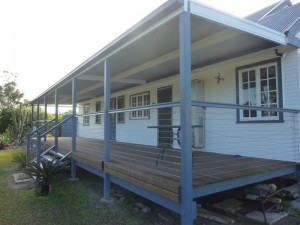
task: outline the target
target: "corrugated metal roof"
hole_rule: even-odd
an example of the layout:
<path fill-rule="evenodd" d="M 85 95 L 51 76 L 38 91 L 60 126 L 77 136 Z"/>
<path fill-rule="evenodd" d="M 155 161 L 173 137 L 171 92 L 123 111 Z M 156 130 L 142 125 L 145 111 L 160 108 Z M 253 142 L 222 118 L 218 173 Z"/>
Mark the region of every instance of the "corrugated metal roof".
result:
<path fill-rule="evenodd" d="M 269 12 L 277 5 L 280 3 L 278 2 L 276 3 L 275 3 L 260 10 L 249 15 L 244 18 L 250 20 L 252 20 L 250 21 L 256 22 Z"/>
<path fill-rule="evenodd" d="M 247 17 L 245 18 L 262 25 L 277 31 L 283 33 L 289 30 L 294 23 L 299 19 L 300 15 L 300 3 L 298 3 L 294 5 L 287 5 L 280 10 L 278 12 L 278 8 L 265 17 L 259 18 L 259 14 L 260 15 L 264 14 L 259 12 L 267 12 L 268 9 L 273 8 L 271 7 L 275 5 L 270 6 L 258 12 Z"/>
<path fill-rule="evenodd" d="M 293 5 L 290 7 L 282 10 L 274 14 L 268 16 L 257 22 L 260 24 L 275 30 L 283 33 L 291 28 L 292 25 L 297 21 L 300 16 L 300 3 Z"/>

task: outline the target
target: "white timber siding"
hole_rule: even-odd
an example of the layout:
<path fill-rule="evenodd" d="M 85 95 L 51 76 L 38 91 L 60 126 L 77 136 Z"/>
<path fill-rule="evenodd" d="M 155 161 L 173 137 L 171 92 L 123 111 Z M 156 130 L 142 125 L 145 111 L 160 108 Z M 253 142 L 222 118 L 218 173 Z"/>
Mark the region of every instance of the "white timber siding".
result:
<path fill-rule="evenodd" d="M 204 150 L 208 151 L 233 154 L 292 161 L 299 161 L 299 146 L 298 148 L 299 137 L 297 123 L 297 119 L 294 114 L 284 113 L 284 123 L 237 123 L 236 110 L 228 109 L 220 109 L 206 108 L 205 113 L 205 146 Z M 275 55 L 273 51 L 272 54 L 268 53 L 259 56 L 232 62 L 228 62 L 227 66 L 221 67 L 215 66 L 208 70 L 202 70 L 197 76 L 204 80 L 205 101 L 228 103 L 236 104 L 236 75 L 235 68 L 238 67 L 274 58 Z M 298 50 L 288 52 L 286 58 L 282 58 L 282 74 L 283 96 L 283 107 L 288 108 L 299 109 L 299 73 Z M 224 80 L 217 84 L 215 77 L 219 73 Z"/>
<path fill-rule="evenodd" d="M 204 140 L 198 140 L 200 150 L 232 154 L 258 157 L 294 161 L 299 161 L 299 126 L 298 120 L 299 115 L 295 115 L 290 113 L 284 113 L 284 122 L 270 123 L 237 123 L 237 119 L 236 110 L 232 109 L 201 108 L 193 107 L 192 124 L 199 124 L 199 118 L 204 118 Z M 245 57 L 220 63 L 193 71 L 191 79 L 200 81 L 203 86 L 204 94 L 192 93 L 192 97 L 197 100 L 202 100 L 210 102 L 214 102 L 236 104 L 236 68 L 242 66 L 259 62 L 275 58 L 274 49 L 262 52 Z M 150 110 L 150 119 L 134 120 L 130 118 L 130 113 L 125 113 L 125 124 L 116 124 L 116 140 L 122 142 L 152 145 L 157 146 L 157 129 L 151 129 L 146 127 L 157 125 L 157 110 Z M 289 51 L 286 57 L 282 59 L 282 72 L 283 106 L 285 108 L 299 109 L 299 51 L 294 49 Z M 130 107 L 130 96 L 149 91 L 150 93 L 150 104 L 157 104 L 157 89 L 166 86 L 172 86 L 173 101 L 178 101 L 180 88 L 178 75 L 173 77 L 154 82 L 117 93 L 113 93 L 111 97 L 125 95 L 125 108 Z M 103 139 L 103 123 L 99 124 L 95 124 L 94 116 L 90 118 L 90 126 L 82 126 L 82 117 L 79 117 L 78 136 Z M 82 113 L 82 108 L 84 104 L 89 103 L 91 113 L 95 112 L 95 102 L 101 100 L 101 108 L 103 111 L 103 97 L 85 102 L 81 102 L 79 113 Z M 172 125 L 180 125 L 179 108 L 173 108 L 173 112 Z M 216 78 L 219 74 L 222 79 L 218 84 Z M 172 147 L 179 148 L 179 146 L 175 143 Z"/>

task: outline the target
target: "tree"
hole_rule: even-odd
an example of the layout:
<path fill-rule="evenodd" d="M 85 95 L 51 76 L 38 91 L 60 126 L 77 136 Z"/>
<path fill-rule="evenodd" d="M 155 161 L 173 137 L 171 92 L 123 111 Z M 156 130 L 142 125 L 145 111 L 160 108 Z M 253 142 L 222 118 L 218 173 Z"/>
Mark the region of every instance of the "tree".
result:
<path fill-rule="evenodd" d="M 13 114 L 13 108 L 9 107 L 5 107 L 7 108 L 0 109 L 0 134 L 4 133 L 12 122 Z"/>
<path fill-rule="evenodd" d="M 15 107 L 22 103 L 22 99 L 24 95 L 20 90 L 18 90 L 16 86 L 16 82 L 12 81 L 11 82 L 5 83 L 6 84 L 0 86 L 0 108 L 13 107 Z"/>
<path fill-rule="evenodd" d="M 14 73 L 11 73 L 7 71 L 2 71 L 2 75 L 0 72 L 0 130 L 0 134 L 6 133 L 10 141 L 13 141 L 16 146 L 23 143 L 30 124 L 29 120 L 30 114 L 27 101 L 23 99 L 24 95 L 17 87 L 16 79 L 18 74 Z"/>

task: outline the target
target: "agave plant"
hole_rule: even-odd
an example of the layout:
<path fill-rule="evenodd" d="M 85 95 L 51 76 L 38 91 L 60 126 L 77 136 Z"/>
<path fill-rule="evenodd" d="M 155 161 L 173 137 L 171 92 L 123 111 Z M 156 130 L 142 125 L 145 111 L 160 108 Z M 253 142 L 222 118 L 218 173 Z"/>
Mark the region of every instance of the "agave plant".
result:
<path fill-rule="evenodd" d="M 60 162 L 55 163 L 51 161 L 41 161 L 40 165 L 35 162 L 30 163 L 26 169 L 25 172 L 26 173 L 36 177 L 40 179 L 41 185 L 41 193 L 44 194 L 48 195 L 51 191 L 51 181 L 52 183 L 54 177 L 63 172 L 63 171 L 68 165 L 65 161 L 64 163 Z"/>

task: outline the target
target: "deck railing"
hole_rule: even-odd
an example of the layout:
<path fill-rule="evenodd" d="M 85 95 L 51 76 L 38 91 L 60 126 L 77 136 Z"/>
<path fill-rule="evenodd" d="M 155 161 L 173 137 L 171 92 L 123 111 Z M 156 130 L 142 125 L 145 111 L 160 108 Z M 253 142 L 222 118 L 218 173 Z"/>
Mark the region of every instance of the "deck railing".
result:
<path fill-rule="evenodd" d="M 192 122 L 191 133 L 192 131 L 193 167 L 194 173 L 205 170 L 203 161 L 207 160 L 207 157 L 215 157 L 211 154 L 198 156 L 198 152 L 219 153 L 236 156 L 229 160 L 239 160 L 239 156 L 245 156 L 266 159 L 273 159 L 298 162 L 300 161 L 299 147 L 299 129 L 298 124 L 299 110 L 283 108 L 269 108 L 222 103 L 208 102 L 192 101 L 192 113 L 191 118 Z M 181 161 L 180 154 L 181 149 L 180 142 L 181 137 L 180 132 L 180 117 L 179 102 L 169 102 L 171 103 L 156 104 L 145 106 L 112 110 L 108 111 L 112 118 L 110 130 L 112 141 L 121 142 L 111 155 L 112 159 L 124 164 L 138 166 L 150 172 L 157 172 L 163 175 L 176 179 L 180 179 L 180 165 Z M 80 126 L 83 121 L 79 120 L 79 127 L 85 129 L 82 134 L 94 138 L 103 139 L 103 123 L 99 124 L 91 124 L 87 127 Z M 244 120 L 239 117 L 244 110 L 254 111 L 258 114 L 262 112 L 266 114 L 271 113 L 275 115 L 273 119 L 267 118 Z M 140 110 L 150 110 L 143 118 L 132 118 L 132 112 L 142 111 Z M 216 162 L 216 172 L 215 176 L 222 172 L 222 161 Z M 117 123 L 118 113 L 124 113 L 125 121 L 122 123 Z M 134 149 L 125 143 L 136 144 L 140 146 Z M 232 172 L 238 171 L 238 168 L 233 168 Z M 171 108 L 169 111 L 159 110 Z M 102 116 L 103 111 L 96 114 Z M 92 118 L 95 114 L 89 114 Z M 256 163 L 261 163 L 260 159 Z M 256 162 L 254 159 L 253 166 Z"/>
<path fill-rule="evenodd" d="M 36 146 L 36 138 L 39 133 L 43 130 L 46 130 L 49 125 L 55 121 L 55 118 L 51 120 L 45 122 L 46 121 L 33 121 L 32 123 L 40 124 L 43 122 L 45 123 L 43 125 L 39 126 L 31 132 L 27 133 L 26 140 L 26 164 L 29 164 L 30 162 L 31 155 L 31 151 L 33 151 Z"/>
<path fill-rule="evenodd" d="M 40 159 L 42 154 L 43 154 L 43 151 L 47 151 L 48 147 L 46 142 L 46 138 L 51 132 L 55 131 L 61 126 L 69 120 L 73 118 L 73 114 L 50 128 L 46 130 L 43 130 L 44 129 L 51 123 L 55 121 L 55 119 L 51 120 L 43 125 L 39 127 L 35 130 L 27 134 L 27 148 L 26 159 L 26 163 L 29 164 L 30 162 L 32 147 L 32 140 L 34 139 L 36 144 L 35 149 L 36 147 L 36 159 L 37 163 L 40 163 Z M 57 141 L 56 141 L 55 141 L 55 145 L 49 147 L 57 151 L 58 147 Z M 58 135 L 56 131 L 55 139 L 57 140 Z M 44 138 L 44 142 L 42 142 L 43 137 Z M 42 129 L 43 131 L 45 132 L 41 133 Z"/>

